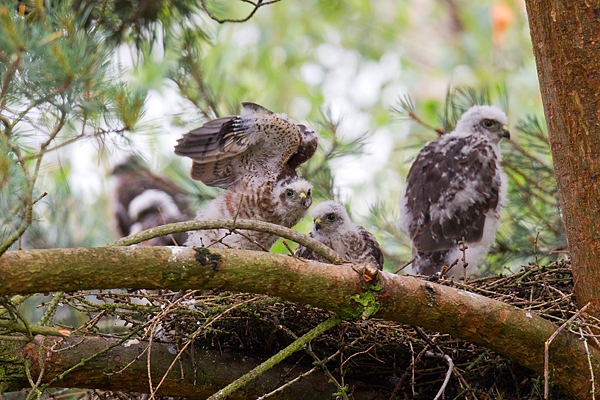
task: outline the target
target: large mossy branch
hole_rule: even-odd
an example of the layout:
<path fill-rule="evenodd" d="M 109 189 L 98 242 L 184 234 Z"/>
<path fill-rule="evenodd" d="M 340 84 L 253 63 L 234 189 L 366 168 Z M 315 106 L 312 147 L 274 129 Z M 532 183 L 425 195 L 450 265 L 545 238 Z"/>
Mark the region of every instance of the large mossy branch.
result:
<path fill-rule="evenodd" d="M 109 350 L 66 375 L 62 380 L 54 382 L 53 386 L 82 388 L 149 393 L 147 354 L 148 342 L 128 342 L 124 345 L 117 345 L 117 339 L 94 337 L 74 337 L 62 339 L 38 336 L 30 342 L 0 340 L 0 389 L 15 391 L 29 386 L 25 370 L 29 364 L 34 380 L 42 372 L 39 366 L 44 365 L 42 382 L 47 382 L 84 358 L 88 358 L 108 347 L 113 347 Z M 261 360 L 249 356 L 204 349 L 185 354 L 175 368 L 171 369 L 157 393 L 196 399 L 204 399 L 229 384 L 231 380 L 243 375 L 260 364 Z M 274 368 L 256 377 L 252 384 L 232 394 L 231 399 L 255 398 L 275 389 L 286 379 L 285 375 L 292 369 L 297 373 L 306 372 L 310 367 L 285 362 L 281 370 Z M 317 372 L 290 386 L 278 399 L 312 399 L 331 398 L 335 388 L 327 383 L 327 376 Z M 167 372 L 175 357 L 172 344 L 154 343 L 150 347 L 151 370 L 154 386 Z M 356 399 L 371 399 L 375 395 L 372 391 L 355 392 Z"/>
<path fill-rule="evenodd" d="M 541 374 L 544 368 L 544 343 L 557 329 L 556 325 L 527 311 L 472 293 L 413 278 L 381 272 L 375 277 L 376 281 L 365 285 L 362 267 L 349 264 L 337 266 L 300 260 L 292 257 L 252 251 L 171 247 L 106 247 L 90 249 L 64 249 L 17 251 L 8 252 L 0 258 L 0 295 L 95 289 L 125 288 L 142 289 L 168 288 L 173 290 L 188 289 L 217 289 L 266 294 L 335 311 L 344 318 L 353 319 L 363 315 L 373 293 L 379 307 L 372 316 L 402 323 L 411 324 L 438 331 L 487 347 Z M 590 391 L 588 354 L 576 335 L 564 330 L 556 336 L 550 347 L 550 359 L 554 382 L 565 388 L 575 398 L 587 399 Z M 600 353 L 594 349 L 590 354 L 594 375 L 600 377 Z"/>

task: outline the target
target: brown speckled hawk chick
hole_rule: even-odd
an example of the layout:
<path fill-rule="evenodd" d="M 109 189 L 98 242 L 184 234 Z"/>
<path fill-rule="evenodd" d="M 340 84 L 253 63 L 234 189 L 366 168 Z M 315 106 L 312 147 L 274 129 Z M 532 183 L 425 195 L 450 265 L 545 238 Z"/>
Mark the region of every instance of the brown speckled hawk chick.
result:
<path fill-rule="evenodd" d="M 249 219 L 269 222 L 290 228 L 305 216 L 312 202 L 312 184 L 294 175 L 271 179 L 259 182 L 255 180 L 243 181 L 230 188 L 209 203 L 207 207 L 199 212 L 196 220 L 233 219 Z M 194 246 L 244 249 L 251 250 L 267 250 L 278 240 L 276 236 L 265 233 L 246 230 L 239 230 L 240 234 L 230 234 L 228 229 L 216 229 L 191 232 L 185 245 Z"/>
<path fill-rule="evenodd" d="M 361 264 L 369 263 L 381 270 L 383 269 L 384 257 L 376 238 L 367 230 L 351 221 L 344 207 L 335 201 L 327 201 L 316 206 L 312 213 L 314 220 L 314 226 L 309 236 L 323 243 L 334 250 L 341 257 L 350 262 Z M 296 251 L 296 256 L 327 263 L 322 257 L 302 245 Z"/>

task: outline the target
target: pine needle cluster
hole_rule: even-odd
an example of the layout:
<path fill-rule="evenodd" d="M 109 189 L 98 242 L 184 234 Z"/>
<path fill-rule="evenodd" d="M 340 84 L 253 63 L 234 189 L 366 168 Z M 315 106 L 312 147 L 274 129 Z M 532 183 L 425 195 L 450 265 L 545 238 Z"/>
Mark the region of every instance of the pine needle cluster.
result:
<path fill-rule="evenodd" d="M 100 142 L 108 135 L 118 136 L 134 128 L 143 111 L 145 94 L 131 92 L 111 65 L 111 55 L 115 48 L 106 41 L 108 34 L 100 24 L 89 25 L 89 11 L 77 12 L 66 2 L 46 9 L 43 2 L 35 2 L 34 8 L 18 7 L 12 2 L 4 2 L 0 8 L 0 140 L 8 171 L 0 189 L 0 212 L 2 216 L 0 238 L 0 255 L 19 240 L 34 218 L 34 204 L 43 197 L 56 195 L 47 192 L 37 183 L 41 171 L 46 169 L 45 156 L 79 140 L 92 139 Z"/>

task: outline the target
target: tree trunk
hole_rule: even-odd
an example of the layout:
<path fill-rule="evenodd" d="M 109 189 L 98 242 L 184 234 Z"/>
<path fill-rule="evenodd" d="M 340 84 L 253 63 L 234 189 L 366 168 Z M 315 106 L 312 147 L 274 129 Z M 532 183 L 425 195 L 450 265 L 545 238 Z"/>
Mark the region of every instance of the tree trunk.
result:
<path fill-rule="evenodd" d="M 345 264 L 338 266 L 305 261 L 291 257 L 254 251 L 169 247 L 106 247 L 90 249 L 57 249 L 6 252 L 0 259 L 0 295 L 27 293 L 111 288 L 219 289 L 272 295 L 334 311 L 345 318 L 375 317 L 436 330 L 489 348 L 541 374 L 544 370 L 544 343 L 557 329 L 556 325 L 532 313 L 480 295 L 414 278 L 379 272 L 366 284 L 363 279 L 367 269 L 361 266 Z M 590 367 L 595 376 L 600 376 L 600 351 L 590 348 L 589 355 L 578 337 L 564 329 L 556 337 L 549 349 L 551 369 L 554 373 L 553 381 L 567 390 L 573 398 L 586 399 L 590 392 Z M 596 393 L 600 386 L 595 379 Z"/>
<path fill-rule="evenodd" d="M 531 34 L 549 135 L 564 222 L 571 256 L 577 302 L 580 307 L 591 301 L 596 314 L 600 312 L 600 215 L 600 6 L 597 1 L 579 0 L 526 0 Z"/>

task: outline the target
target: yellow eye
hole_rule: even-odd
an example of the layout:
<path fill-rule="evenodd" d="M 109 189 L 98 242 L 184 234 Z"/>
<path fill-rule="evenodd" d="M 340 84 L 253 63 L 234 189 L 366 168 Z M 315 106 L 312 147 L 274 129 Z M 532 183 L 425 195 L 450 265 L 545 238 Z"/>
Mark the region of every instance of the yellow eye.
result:
<path fill-rule="evenodd" d="M 482 126 L 487 129 L 488 129 L 492 128 L 495 124 L 495 121 L 488 119 L 484 119 L 482 122 Z"/>

